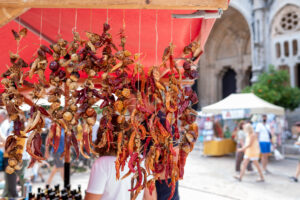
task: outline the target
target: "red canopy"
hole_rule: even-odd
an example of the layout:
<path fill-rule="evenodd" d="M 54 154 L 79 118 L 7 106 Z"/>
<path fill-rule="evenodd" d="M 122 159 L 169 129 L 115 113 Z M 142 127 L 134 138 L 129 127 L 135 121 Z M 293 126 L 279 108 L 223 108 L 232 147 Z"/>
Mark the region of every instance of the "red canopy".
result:
<path fill-rule="evenodd" d="M 125 23 L 125 33 L 127 37 L 127 41 L 126 45 L 127 49 L 133 53 L 138 53 L 139 45 L 139 35 L 140 37 L 140 52 L 142 53 L 141 60 L 143 65 L 148 68 L 156 64 L 156 16 L 157 14 L 158 56 L 158 63 L 160 63 L 164 48 L 167 47 L 171 40 L 171 32 L 175 49 L 174 51 L 175 57 L 180 56 L 184 47 L 194 40 L 200 40 L 203 47 L 216 19 L 171 19 L 171 13 L 182 14 L 189 14 L 195 11 L 163 10 L 138 10 L 134 9 L 130 10 L 112 9 L 56 9 L 44 8 L 42 9 L 31 9 L 22 15 L 17 19 L 0 28 L 1 37 L 0 40 L 0 65 L 1 63 L 0 73 L 2 73 L 7 69 L 6 65 L 10 66 L 9 57 L 9 51 L 16 52 L 17 46 L 10 29 L 17 30 L 23 26 L 19 26 L 18 22 L 26 26 L 30 30 L 28 34 L 20 43 L 19 48 L 20 55 L 26 62 L 31 62 L 34 54 L 40 43 L 40 35 L 44 36 L 50 41 L 56 41 L 59 29 L 63 38 L 69 41 L 72 40 L 72 29 L 76 28 L 76 30 L 85 38 L 85 31 L 89 31 L 93 32 L 102 33 L 102 26 L 107 20 L 111 27 L 111 33 L 116 45 L 120 44 L 118 34 L 123 26 L 123 20 Z M 46 40 L 42 39 L 41 44 L 50 44 Z M 140 34 L 139 33 L 139 17 L 141 17 Z"/>

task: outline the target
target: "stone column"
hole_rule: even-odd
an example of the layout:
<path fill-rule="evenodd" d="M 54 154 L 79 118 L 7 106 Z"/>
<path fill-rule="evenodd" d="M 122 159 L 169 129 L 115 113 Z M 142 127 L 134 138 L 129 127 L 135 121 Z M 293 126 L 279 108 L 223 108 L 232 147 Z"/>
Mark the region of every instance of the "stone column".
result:
<path fill-rule="evenodd" d="M 244 86 L 244 85 L 243 81 L 245 76 L 245 72 L 241 69 L 237 70 L 236 71 L 236 87 L 237 91 L 235 92 L 239 93 L 241 92 Z"/>
<path fill-rule="evenodd" d="M 289 67 L 290 78 L 291 86 L 294 87 L 296 86 L 295 75 L 295 66 L 291 65 L 287 66 Z"/>
<path fill-rule="evenodd" d="M 252 57 L 253 63 L 252 72 L 253 74 L 251 82 L 256 82 L 258 78 L 258 75 L 264 70 L 265 66 L 265 47 L 264 43 L 265 39 L 265 13 L 264 9 L 265 5 L 265 1 L 263 0 L 253 0 L 253 20 L 252 25 L 253 29 L 252 48 Z"/>

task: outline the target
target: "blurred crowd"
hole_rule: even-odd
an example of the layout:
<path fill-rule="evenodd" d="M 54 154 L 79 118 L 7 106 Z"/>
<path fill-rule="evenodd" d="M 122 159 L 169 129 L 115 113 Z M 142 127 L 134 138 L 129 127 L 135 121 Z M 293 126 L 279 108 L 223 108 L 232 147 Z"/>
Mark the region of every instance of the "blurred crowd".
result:
<path fill-rule="evenodd" d="M 42 146 L 41 151 L 45 157 L 47 161 L 37 162 L 36 161 L 32 168 L 28 168 L 31 161 L 31 157 L 24 148 L 22 160 L 22 168 L 14 173 L 10 174 L 6 173 L 5 169 L 8 164 L 8 160 L 7 156 L 5 152 L 5 142 L 7 137 L 12 133 L 13 127 L 13 122 L 9 120 L 9 119 L 5 110 L 0 110 L 0 171 L 4 172 L 3 180 L 0 179 L 0 189 L 4 189 L 3 190 L 1 197 L 9 197 L 13 198 L 20 197 L 25 197 L 28 192 L 28 186 L 35 182 L 40 182 L 46 185 L 50 185 L 52 181 L 55 174 L 59 173 L 62 182 L 64 179 L 64 161 L 63 156 L 61 156 L 64 151 L 64 135 L 62 130 L 62 134 L 57 152 L 54 153 L 53 148 L 45 148 L 45 143 L 51 123 L 51 122 L 47 117 L 45 120 L 45 128 L 43 128 L 43 132 L 41 133 L 42 139 Z M 95 133 L 99 126 L 99 123 L 94 126 L 93 135 L 93 139 L 96 139 Z M 49 172 L 49 175 L 46 180 L 42 172 L 46 170 Z M 26 128 L 26 121 L 25 126 Z"/>
<path fill-rule="evenodd" d="M 269 157 L 273 152 L 275 159 L 279 160 L 284 158 L 278 150 L 278 146 L 282 144 L 282 137 L 280 137 L 281 131 L 271 120 L 268 124 L 267 115 L 263 115 L 261 121 L 254 120 L 248 121 L 240 121 L 235 130 L 233 136 L 237 144 L 235 168 L 236 173 L 238 174 L 233 177 L 241 182 L 246 170 L 253 172 L 252 164 L 255 166 L 259 175 L 257 182 L 264 182 L 265 178 L 264 175 L 269 174 L 273 174 L 269 171 L 268 166 Z M 298 177 L 300 174 L 300 159 L 296 171 L 295 175 L 290 177 L 291 181 L 298 182 Z M 300 136 L 295 144 L 300 148 Z"/>

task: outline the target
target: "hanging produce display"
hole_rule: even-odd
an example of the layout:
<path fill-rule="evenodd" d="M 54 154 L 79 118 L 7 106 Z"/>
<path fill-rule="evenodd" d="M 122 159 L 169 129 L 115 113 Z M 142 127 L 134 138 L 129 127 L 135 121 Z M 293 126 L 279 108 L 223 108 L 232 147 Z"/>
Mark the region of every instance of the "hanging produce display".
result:
<path fill-rule="evenodd" d="M 9 164 L 6 169 L 6 173 L 12 173 L 22 167 L 22 153 L 24 148 L 32 157 L 29 167 L 38 161 L 45 160 L 41 151 L 42 140 L 41 135 L 42 129 L 45 125 L 45 117 L 49 118 L 52 122 L 45 148 L 52 146 L 55 152 L 58 148 L 63 128 L 65 135 L 65 154 L 73 147 L 78 157 L 80 153 L 86 158 L 98 155 L 99 150 L 109 151 L 110 148 L 114 148 L 118 151 L 115 165 L 117 180 L 133 174 L 131 196 L 134 200 L 141 190 L 148 186 L 150 193 L 155 186 L 155 181 L 159 178 L 158 174 L 165 170 L 165 180 L 171 178 L 172 193 L 170 199 L 174 195 L 176 182 L 183 178 L 185 165 L 188 154 L 192 151 L 198 135 L 198 128 L 195 121 L 197 113 L 190 107 L 198 102 L 197 96 L 190 86 L 186 87 L 181 86 L 183 76 L 188 79 L 196 79 L 198 75 L 197 71 L 191 67 L 202 51 L 198 42 L 193 42 L 184 48 L 182 56 L 184 72 L 181 72 L 173 56 L 173 44 L 171 43 L 165 50 L 160 64 L 152 67 L 146 73 L 140 59 L 140 54 L 134 54 L 125 49 L 126 39 L 124 29 L 119 33 L 121 44 L 114 44 L 109 24 L 104 23 L 102 34 L 86 32 L 86 39 L 82 39 L 78 32 L 73 31 L 73 40 L 69 42 L 61 38 L 55 43 L 49 46 L 41 45 L 34 56 L 33 62 L 28 64 L 17 54 L 10 53 L 11 65 L 6 72 L 2 74 L 3 78 L 1 82 L 5 89 L 2 95 L 2 102 L 14 124 L 13 134 L 8 137 L 5 145 L 5 149 L 9 157 Z M 102 100 L 100 107 L 102 114 L 97 142 L 92 142 L 92 129 L 97 119 L 97 114 L 93 106 L 98 100 Z M 20 107 L 24 102 L 31 106 L 28 123 L 24 126 L 25 116 Z M 42 98 L 47 98 L 51 105 L 47 110 L 33 103 Z M 17 42 L 26 36 L 27 30 L 23 29 L 18 32 L 12 31 Z M 32 89 L 30 98 L 23 96 L 19 89 L 25 86 Z M 162 81 L 161 69 L 169 69 L 167 76 L 167 81 Z M 120 177 L 120 173 L 127 164 L 130 170 L 125 176 Z M 45 71 L 48 67 L 51 71 L 50 77 L 45 77 Z M 28 140 L 25 148 L 25 139 L 29 133 Z M 63 106 L 61 100 L 63 95 L 65 102 Z M 97 86 L 93 83 L 97 80 Z M 134 104 L 131 99 L 135 99 Z"/>

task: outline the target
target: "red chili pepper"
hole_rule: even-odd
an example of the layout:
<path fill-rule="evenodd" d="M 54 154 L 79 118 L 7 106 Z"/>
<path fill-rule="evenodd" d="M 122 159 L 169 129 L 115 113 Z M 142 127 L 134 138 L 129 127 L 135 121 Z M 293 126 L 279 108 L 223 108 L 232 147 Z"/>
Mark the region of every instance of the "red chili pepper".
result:
<path fill-rule="evenodd" d="M 134 169 L 134 165 L 135 161 L 138 157 L 138 153 L 133 153 L 131 156 L 130 161 L 129 159 L 128 166 L 129 168 L 132 173 L 135 173 L 137 171 Z"/>
<path fill-rule="evenodd" d="M 171 71 L 170 69 L 171 73 L 174 73 L 174 62 L 173 57 L 171 54 L 169 57 L 170 67 Z"/>
<path fill-rule="evenodd" d="M 169 149 L 172 155 L 175 156 L 176 156 L 176 153 L 173 147 L 173 143 L 170 143 L 169 145 Z"/>
<path fill-rule="evenodd" d="M 179 109 L 178 113 L 180 116 L 187 107 L 188 107 L 190 102 L 188 101 L 190 100 L 185 100 L 182 104 Z"/>
<path fill-rule="evenodd" d="M 76 153 L 77 159 L 79 158 L 79 150 L 78 143 L 77 139 L 73 130 L 71 130 L 71 141 Z"/>
<path fill-rule="evenodd" d="M 138 175 L 138 179 L 137 183 L 135 187 L 129 190 L 130 191 L 134 191 L 135 190 L 140 186 L 141 186 L 143 179 L 142 173 L 139 161 L 140 161 L 138 157 L 136 160 L 138 161 L 136 161 L 137 165 Z"/>
<path fill-rule="evenodd" d="M 174 195 L 176 187 L 176 181 L 174 184 L 172 180 L 171 187 L 171 193 L 168 199 L 169 200 L 171 200 Z"/>
<path fill-rule="evenodd" d="M 50 132 L 52 132 L 52 137 L 48 137 L 47 145 L 48 144 L 49 144 L 53 146 L 54 146 L 53 142 L 53 138 L 57 137 L 56 136 L 56 128 L 57 124 L 55 123 L 53 123 L 50 128 Z"/>
<path fill-rule="evenodd" d="M 48 117 L 50 116 L 48 112 L 42 107 L 39 106 L 38 108 L 41 113 L 42 114 Z"/>
<path fill-rule="evenodd" d="M 174 129 L 174 135 L 175 139 L 180 139 L 180 136 L 178 126 L 178 110 L 176 110 L 174 114 L 175 114 L 175 118 Z"/>
<path fill-rule="evenodd" d="M 164 165 L 163 165 L 160 163 L 155 163 L 154 166 L 154 170 L 155 168 L 154 173 L 159 173 L 163 172 L 164 168 L 165 168 Z"/>
<path fill-rule="evenodd" d="M 161 134 L 165 137 L 171 136 L 170 135 L 170 134 L 164 127 L 160 122 L 159 119 L 158 121 L 156 117 L 156 125 L 157 125 L 159 129 Z"/>
<path fill-rule="evenodd" d="M 111 140 L 109 139 L 111 139 L 110 135 L 110 131 L 108 130 L 106 131 L 107 145 L 107 152 L 109 152 Z"/>
<path fill-rule="evenodd" d="M 137 107 L 137 110 L 143 113 L 152 114 L 153 112 L 148 109 L 140 104 L 137 104 L 136 109 Z"/>
<path fill-rule="evenodd" d="M 90 149 L 89 140 L 89 136 L 88 131 L 84 130 L 83 133 L 83 144 L 88 155 L 89 153 L 90 155 Z"/>
<path fill-rule="evenodd" d="M 37 154 L 40 156 L 43 155 L 41 151 L 42 139 L 40 134 L 35 134 L 34 138 L 33 139 L 33 144 L 34 150 L 36 153 Z"/>
<path fill-rule="evenodd" d="M 92 90 L 93 96 L 94 96 L 100 99 L 104 99 L 105 98 L 104 95 L 100 94 L 99 93 L 96 89 L 94 89 Z"/>
<path fill-rule="evenodd" d="M 155 187 L 155 181 L 150 181 L 149 185 L 148 183 L 147 186 L 148 184 L 148 189 L 151 196 L 152 196 L 152 193 Z"/>
<path fill-rule="evenodd" d="M 199 103 L 198 102 L 198 98 L 196 93 L 194 91 L 190 96 L 189 100 L 190 99 L 192 103 L 193 104 Z"/>
<path fill-rule="evenodd" d="M 153 77 L 152 75 L 151 77 L 149 77 L 150 86 L 151 88 L 151 92 L 154 93 L 155 91 L 155 87 L 156 89 L 155 84 Z"/>
<path fill-rule="evenodd" d="M 136 74 L 133 78 L 132 76 L 131 82 L 131 86 L 134 91 L 138 91 L 137 90 L 135 86 L 136 81 L 137 77 Z"/>
<path fill-rule="evenodd" d="M 56 130 L 54 136 L 54 151 L 55 153 L 58 149 L 60 141 L 61 133 L 61 127 L 60 129 L 59 124 L 56 125 Z"/>
<path fill-rule="evenodd" d="M 144 159 L 145 159 L 147 150 L 149 144 L 152 139 L 152 137 L 148 137 L 146 140 L 144 147 L 143 158 Z"/>
<path fill-rule="evenodd" d="M 109 102 L 106 100 L 105 100 L 101 103 L 100 108 L 101 109 L 109 105 Z"/>
<path fill-rule="evenodd" d="M 184 174 L 184 169 L 186 161 L 187 155 L 187 154 L 184 150 L 180 149 L 179 154 L 179 160 L 178 164 L 179 172 L 179 178 L 182 179 Z"/>

